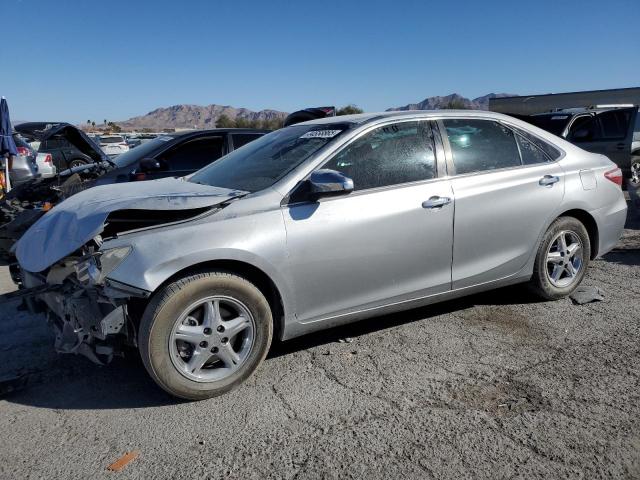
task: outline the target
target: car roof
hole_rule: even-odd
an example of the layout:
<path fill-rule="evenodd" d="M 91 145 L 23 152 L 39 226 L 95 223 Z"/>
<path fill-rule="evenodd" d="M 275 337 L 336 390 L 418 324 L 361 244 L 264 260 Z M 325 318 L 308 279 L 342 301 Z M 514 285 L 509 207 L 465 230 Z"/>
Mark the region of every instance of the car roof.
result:
<path fill-rule="evenodd" d="M 183 136 L 192 135 L 230 133 L 242 134 L 259 133 L 265 134 L 271 132 L 271 130 L 263 129 L 241 128 L 215 128 L 217 129 L 199 130 L 191 130 L 178 132 L 164 133 L 159 134 L 158 136 L 166 136 L 175 138 L 179 138 Z"/>
<path fill-rule="evenodd" d="M 513 118 L 503 114 L 481 110 L 450 110 L 416 110 L 394 111 L 378 112 L 339 116 L 328 117 L 300 123 L 295 125 L 322 125 L 338 123 L 364 124 L 375 121 L 389 118 L 418 117 L 428 118 L 433 117 L 458 117 L 462 116 L 480 118 L 503 119 L 509 119 Z"/>
<path fill-rule="evenodd" d="M 565 115 L 570 116 L 585 113 L 599 113 L 629 108 L 633 108 L 634 107 L 622 106 L 611 106 L 609 107 L 579 107 L 563 109 L 558 110 L 549 112 L 545 112 L 531 115 L 537 117 L 550 116 Z"/>

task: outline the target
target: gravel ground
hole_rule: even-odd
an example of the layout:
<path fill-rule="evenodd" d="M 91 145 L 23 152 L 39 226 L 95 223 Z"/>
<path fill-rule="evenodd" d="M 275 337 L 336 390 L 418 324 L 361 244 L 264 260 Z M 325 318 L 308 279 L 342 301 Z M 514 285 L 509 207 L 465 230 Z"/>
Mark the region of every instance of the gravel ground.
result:
<path fill-rule="evenodd" d="M 569 299 L 539 303 L 520 288 L 509 288 L 404 313 L 374 319 L 274 346 L 268 359 L 244 387 L 217 399 L 195 403 L 174 401 L 152 384 L 138 360 L 121 360 L 101 369 L 81 357 L 57 356 L 52 349 L 52 337 L 40 316 L 32 316 L 4 304 L 0 317 L 0 478 L 400 478 L 640 478 L 640 220 L 632 214 L 618 249 L 592 264 L 584 284 L 598 286 L 605 291 L 605 301 L 575 307 Z M 130 450 L 140 455 L 116 474 L 105 468 Z M 11 289 L 11 284 L 0 278 L 0 288 Z"/>

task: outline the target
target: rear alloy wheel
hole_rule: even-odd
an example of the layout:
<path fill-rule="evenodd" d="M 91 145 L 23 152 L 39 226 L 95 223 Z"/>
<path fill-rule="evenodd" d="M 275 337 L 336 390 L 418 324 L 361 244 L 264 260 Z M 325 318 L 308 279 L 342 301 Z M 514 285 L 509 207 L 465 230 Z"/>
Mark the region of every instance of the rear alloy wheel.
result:
<path fill-rule="evenodd" d="M 551 300 L 562 298 L 570 294 L 581 282 L 585 274 L 590 259 L 591 249 L 589 237 L 585 227 L 580 221 L 572 217 L 560 217 L 554 221 L 545 234 L 538 250 L 534 267 L 534 272 L 531 283 L 534 290 L 538 295 L 546 299 Z"/>
<path fill-rule="evenodd" d="M 192 400 L 205 399 L 225 393 L 241 384 L 253 373 L 266 356 L 272 339 L 272 315 L 269 303 L 259 289 L 245 278 L 223 271 L 212 271 L 191 275 L 177 280 L 167 285 L 157 292 L 145 311 L 139 329 L 139 346 L 142 359 L 148 372 L 158 385 L 174 396 Z"/>
<path fill-rule="evenodd" d="M 636 188 L 640 187 L 640 156 L 631 156 L 631 175 L 630 182 L 633 187 Z"/>

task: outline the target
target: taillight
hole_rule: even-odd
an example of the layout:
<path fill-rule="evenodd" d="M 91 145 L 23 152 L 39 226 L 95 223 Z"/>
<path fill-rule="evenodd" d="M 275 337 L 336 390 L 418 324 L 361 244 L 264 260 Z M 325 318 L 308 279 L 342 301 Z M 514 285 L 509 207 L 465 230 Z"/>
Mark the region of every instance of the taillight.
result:
<path fill-rule="evenodd" d="M 136 181 L 142 181 L 146 180 L 146 173 L 142 172 L 141 172 L 133 174 Z"/>
<path fill-rule="evenodd" d="M 47 153 L 44 159 L 44 163 L 52 164 L 52 155 Z"/>
<path fill-rule="evenodd" d="M 18 155 L 25 156 L 30 156 L 31 154 L 30 150 L 27 147 L 19 146 L 17 148 Z"/>
<path fill-rule="evenodd" d="M 621 187 L 623 182 L 623 177 L 622 172 L 620 168 L 616 168 L 611 170 L 604 173 L 605 178 Z"/>

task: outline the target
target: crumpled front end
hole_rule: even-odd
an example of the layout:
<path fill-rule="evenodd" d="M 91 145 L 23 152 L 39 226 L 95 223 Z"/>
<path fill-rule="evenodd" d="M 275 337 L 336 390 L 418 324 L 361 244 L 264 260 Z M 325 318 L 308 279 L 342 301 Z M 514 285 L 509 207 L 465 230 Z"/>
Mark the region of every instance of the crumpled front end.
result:
<path fill-rule="evenodd" d="M 103 252 L 95 252 L 89 247 L 83 251 L 84 255 L 68 257 L 54 265 L 45 272 L 35 274 L 22 270 L 22 282 L 25 288 L 37 293 L 26 303 L 33 309 L 44 306 L 50 323 L 56 332 L 55 347 L 59 353 L 68 353 L 81 354 L 100 364 L 105 364 L 111 361 L 114 355 L 121 355 L 125 346 L 137 347 L 136 329 L 131 310 L 136 308 L 132 304 L 132 299 L 145 299 L 150 293 L 106 279 L 106 274 L 128 255 L 128 248 L 114 249 Z"/>
<path fill-rule="evenodd" d="M 66 200 L 42 216 L 23 234 L 14 249 L 19 266 L 21 290 L 17 293 L 23 296 L 30 309 L 44 310 L 56 331 L 56 348 L 58 352 L 83 354 L 99 364 L 107 363 L 127 346 L 136 346 L 136 320 L 141 314 L 150 293 L 109 279 L 108 275 L 127 259 L 134 247 L 126 241 L 126 237 L 161 228 L 179 228 L 183 223 L 213 215 L 231 201 L 246 193 L 194 184 L 176 179 L 166 179 L 157 181 L 96 187 L 79 193 Z"/>

